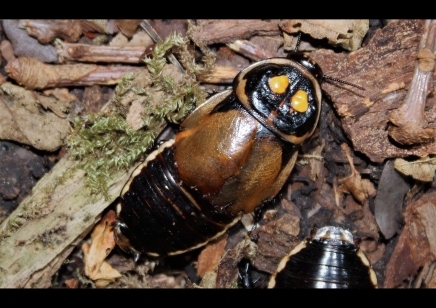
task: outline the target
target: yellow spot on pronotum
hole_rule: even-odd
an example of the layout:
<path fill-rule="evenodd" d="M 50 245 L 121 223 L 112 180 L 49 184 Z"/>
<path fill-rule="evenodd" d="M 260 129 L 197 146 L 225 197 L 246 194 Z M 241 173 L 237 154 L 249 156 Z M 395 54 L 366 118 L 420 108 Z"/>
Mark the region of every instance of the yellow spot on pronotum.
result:
<path fill-rule="evenodd" d="M 291 104 L 292 108 L 298 112 L 303 112 L 307 111 L 308 107 L 308 97 L 306 92 L 302 90 L 298 90 L 294 95 L 291 100 Z"/>
<path fill-rule="evenodd" d="M 289 80 L 287 76 L 283 75 L 279 76 L 277 76 L 270 79 L 269 81 L 269 85 L 272 91 L 278 94 L 281 94 L 285 92 L 289 84 Z"/>

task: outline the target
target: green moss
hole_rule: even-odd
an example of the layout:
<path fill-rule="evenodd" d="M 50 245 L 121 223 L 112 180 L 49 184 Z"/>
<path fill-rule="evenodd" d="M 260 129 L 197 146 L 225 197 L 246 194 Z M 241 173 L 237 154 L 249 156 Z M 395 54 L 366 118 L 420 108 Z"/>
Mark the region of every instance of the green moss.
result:
<path fill-rule="evenodd" d="M 70 154 L 81 162 L 79 167 L 85 171 L 87 185 L 93 194 L 103 194 L 107 200 L 108 184 L 117 170 L 126 169 L 150 150 L 156 137 L 168 122 L 178 123 L 198 104 L 202 103 L 206 98 L 206 93 L 199 85 L 197 78 L 211 72 L 214 58 L 212 52 L 207 52 L 205 65 L 195 64 L 194 57 L 188 51 L 188 39 L 176 33 L 172 33 L 166 40 L 156 45 L 151 57 L 144 60 L 148 71 L 135 74 L 126 74 L 116 88 L 110 106 L 98 114 L 90 114 L 83 118 L 77 118 L 74 122 L 74 130 L 67 142 Z M 131 127 L 126 119 L 131 102 L 140 102 L 143 108 L 142 115 L 143 127 L 136 130 Z M 166 56 L 170 52 L 177 52 L 183 65 L 186 69 L 186 73 L 179 72 L 174 66 L 167 64 Z"/>

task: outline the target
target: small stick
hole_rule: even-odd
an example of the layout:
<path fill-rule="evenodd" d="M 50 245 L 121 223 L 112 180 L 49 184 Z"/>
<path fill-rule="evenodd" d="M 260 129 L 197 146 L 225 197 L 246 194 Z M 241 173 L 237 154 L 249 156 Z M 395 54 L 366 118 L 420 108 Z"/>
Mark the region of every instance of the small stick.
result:
<path fill-rule="evenodd" d="M 144 58 L 152 52 L 154 45 L 149 47 L 134 47 L 102 46 L 83 44 L 78 44 L 62 42 L 61 40 L 56 40 L 56 46 L 59 57 L 59 62 L 64 63 L 67 61 L 88 62 L 121 63 L 143 63 Z"/>

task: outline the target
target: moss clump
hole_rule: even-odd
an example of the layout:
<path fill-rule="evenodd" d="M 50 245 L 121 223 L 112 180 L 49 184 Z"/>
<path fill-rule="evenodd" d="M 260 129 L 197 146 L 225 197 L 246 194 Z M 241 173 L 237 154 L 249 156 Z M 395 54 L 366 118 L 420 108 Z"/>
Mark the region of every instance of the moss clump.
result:
<path fill-rule="evenodd" d="M 179 123 L 195 105 L 203 102 L 206 98 L 206 93 L 199 85 L 197 78 L 210 72 L 213 68 L 214 59 L 210 51 L 203 66 L 196 64 L 192 55 L 187 51 L 189 40 L 176 33 L 172 33 L 166 40 L 156 45 L 151 58 L 146 58 L 147 71 L 134 74 L 126 74 L 115 90 L 114 96 L 107 108 L 98 114 L 90 114 L 83 118 L 74 120 L 74 130 L 67 142 L 70 154 L 81 161 L 79 167 L 87 173 L 86 181 L 91 193 L 96 194 L 102 193 L 107 199 L 108 184 L 116 172 L 122 168 L 126 169 L 151 149 L 156 137 L 168 122 Z M 141 127 L 132 128 L 128 120 L 130 109 L 133 103 L 141 105 Z M 174 52 L 180 55 L 181 61 L 186 69 L 186 73 L 178 71 L 173 65 L 168 64 L 165 57 L 170 52 Z"/>

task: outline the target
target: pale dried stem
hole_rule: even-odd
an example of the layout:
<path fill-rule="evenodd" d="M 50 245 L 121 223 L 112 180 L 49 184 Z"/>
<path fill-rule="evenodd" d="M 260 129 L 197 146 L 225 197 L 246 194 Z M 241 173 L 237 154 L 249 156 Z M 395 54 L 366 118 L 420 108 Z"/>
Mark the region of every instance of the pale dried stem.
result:
<path fill-rule="evenodd" d="M 434 70 L 435 58 L 434 54 L 435 48 L 436 24 L 436 20 L 427 20 L 425 26 L 425 30 L 420 43 L 420 50 L 418 54 L 418 60 L 416 64 L 413 78 L 408 92 L 404 102 L 401 107 L 390 113 L 390 122 L 395 125 L 389 127 L 389 133 L 393 139 L 402 144 L 409 145 L 424 143 L 430 141 L 435 135 L 435 130 L 427 127 L 428 123 L 425 116 L 425 110 L 426 100 L 430 90 Z"/>
<path fill-rule="evenodd" d="M 154 46 L 148 48 L 142 47 L 131 47 L 127 46 L 123 47 L 115 46 L 101 46 L 82 44 L 67 43 L 57 39 L 56 46 L 59 56 L 59 62 L 63 63 L 67 61 L 90 62 L 117 63 L 143 63 L 144 58 L 149 54 L 150 54 Z"/>

